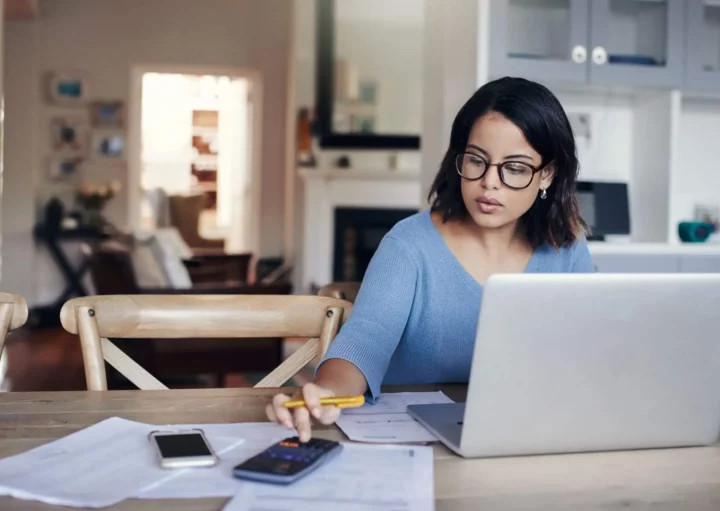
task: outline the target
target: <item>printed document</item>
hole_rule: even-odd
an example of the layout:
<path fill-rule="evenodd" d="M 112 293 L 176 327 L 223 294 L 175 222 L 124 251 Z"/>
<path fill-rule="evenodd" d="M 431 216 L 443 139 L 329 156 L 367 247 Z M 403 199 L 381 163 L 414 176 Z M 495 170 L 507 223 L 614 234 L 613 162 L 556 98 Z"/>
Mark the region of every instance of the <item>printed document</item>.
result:
<path fill-rule="evenodd" d="M 0 461 L 0 493 L 18 498 L 74 507 L 105 507 L 124 500 L 146 486 L 168 477 L 168 471 L 160 468 L 148 439 L 148 433 L 158 427 L 117 418 L 111 418 L 63 438 L 15 456 Z"/>
<path fill-rule="evenodd" d="M 302 479 L 288 486 L 245 482 L 233 499 L 225 506 L 224 511 L 246 511 L 257 510 L 294 511 L 434 511 L 433 450 L 428 446 L 368 445 L 344 443 L 342 452 L 322 466 Z"/>
<path fill-rule="evenodd" d="M 199 428 L 203 429 L 208 440 L 219 457 L 243 443 L 242 437 L 237 434 L 239 424 L 157 426 L 130 421 L 119 418 L 111 418 L 60 439 L 15 456 L 0 460 L 0 495 L 9 495 L 19 499 L 34 500 L 57 505 L 98 508 L 112 505 L 175 477 L 179 477 L 182 470 L 168 470 L 160 467 L 156 454 L 150 443 L 148 436 L 151 431 Z"/>
<path fill-rule="evenodd" d="M 359 408 L 344 410 L 336 423 L 350 440 L 371 443 L 417 443 L 434 442 L 438 439 L 407 413 L 407 406 L 413 404 L 431 404 L 454 403 L 443 392 L 420 392 L 382 393 L 374 405 L 366 404 Z"/>

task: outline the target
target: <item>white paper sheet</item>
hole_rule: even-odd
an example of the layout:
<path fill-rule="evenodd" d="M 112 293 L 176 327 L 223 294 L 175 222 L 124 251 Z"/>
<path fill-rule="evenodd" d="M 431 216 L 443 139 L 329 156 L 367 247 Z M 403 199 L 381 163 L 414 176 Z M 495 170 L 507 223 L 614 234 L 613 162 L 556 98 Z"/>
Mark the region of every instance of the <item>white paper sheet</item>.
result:
<path fill-rule="evenodd" d="M 202 428 L 210 444 L 223 461 L 225 453 L 244 443 L 244 439 L 239 433 L 242 424 L 218 424 L 161 426 L 139 423 L 117 418 L 111 418 L 63 438 L 19 455 L 0 460 L 0 495 L 9 495 L 18 498 L 74 507 L 103 507 L 111 505 L 155 487 L 165 481 L 180 477 L 185 470 L 168 470 L 160 467 L 155 453 L 148 439 L 148 434 L 154 430 L 164 430 Z M 215 470 L 211 468 L 198 470 Z"/>
<path fill-rule="evenodd" d="M 247 482 L 231 501 L 225 506 L 224 511 L 241 511 L 262 510 L 285 511 L 401 511 L 434 511 L 433 451 L 429 446 L 412 446 L 343 444 L 343 452 L 301 480 L 288 486 L 253 483 Z"/>
<path fill-rule="evenodd" d="M 241 437 L 244 441 L 240 445 L 228 450 L 219 456 L 221 460 L 217 467 L 207 468 L 187 469 L 179 472 L 177 476 L 145 489 L 137 494 L 137 498 L 151 499 L 231 497 L 237 493 L 243 483 L 233 478 L 232 471 L 234 466 L 262 451 L 271 445 L 290 436 L 294 437 L 295 433 L 282 426 L 269 423 L 245 423 L 232 425 L 221 433 L 225 435 L 233 435 L 233 438 Z M 210 437 L 207 425 L 202 427 Z M 214 435 L 218 433 L 210 427 Z M 218 449 L 214 443 L 213 448 Z"/>
<path fill-rule="evenodd" d="M 0 461 L 0 493 L 22 499 L 37 500 L 52 504 L 79 507 L 105 507 L 123 500 L 149 484 L 160 481 L 170 475 L 167 470 L 160 468 L 148 441 L 148 433 L 158 427 L 117 418 L 111 418 L 56 441 L 44 445 L 27 452 Z"/>
<path fill-rule="evenodd" d="M 350 440 L 361 442 L 376 443 L 414 443 L 433 442 L 437 441 L 436 437 L 429 432 L 406 412 L 407 406 L 411 404 L 430 404 L 453 403 L 443 392 L 420 392 L 386 393 L 381 394 L 374 405 L 366 404 L 359 408 L 344 410 L 337 421 L 338 425 Z"/>

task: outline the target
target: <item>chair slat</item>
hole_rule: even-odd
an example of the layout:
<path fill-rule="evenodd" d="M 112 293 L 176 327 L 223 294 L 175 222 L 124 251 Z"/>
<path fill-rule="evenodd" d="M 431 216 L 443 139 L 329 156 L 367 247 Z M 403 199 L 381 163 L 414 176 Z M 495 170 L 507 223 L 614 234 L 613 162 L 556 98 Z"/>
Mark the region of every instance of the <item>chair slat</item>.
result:
<path fill-rule="evenodd" d="M 190 338 L 205 337 L 228 338 L 261 337 L 319 337 L 323 322 L 325 309 L 339 305 L 349 312 L 351 303 L 326 297 L 283 295 L 111 295 L 78 298 L 68 301 L 61 310 L 61 323 L 69 333 L 78 333 L 75 309 L 89 305 L 96 313 L 99 336 L 107 338 Z"/>
<path fill-rule="evenodd" d="M 328 297 L 285 295 L 103 295 L 71 299 L 61 309 L 61 322 L 66 331 L 80 335 L 88 390 L 108 390 L 104 362 L 108 362 L 142 390 L 168 388 L 108 340 L 108 338 L 236 338 L 241 343 L 243 338 L 307 337 L 311 339 L 260 382 L 257 386 L 281 386 L 312 360 L 322 357 L 349 314 L 353 305 L 346 301 Z"/>
<path fill-rule="evenodd" d="M 107 339 L 103 338 L 101 342 L 102 349 L 105 360 L 116 369 L 122 373 L 126 378 L 140 389 L 145 390 L 166 390 L 169 388 L 163 384 L 111 342 Z"/>

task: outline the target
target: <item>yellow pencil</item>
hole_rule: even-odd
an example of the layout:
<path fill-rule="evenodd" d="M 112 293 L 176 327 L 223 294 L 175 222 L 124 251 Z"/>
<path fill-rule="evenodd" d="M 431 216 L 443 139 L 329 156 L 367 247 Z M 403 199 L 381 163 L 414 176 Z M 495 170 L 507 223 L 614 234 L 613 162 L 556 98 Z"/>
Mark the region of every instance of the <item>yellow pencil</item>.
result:
<path fill-rule="evenodd" d="M 320 398 L 320 404 L 324 406 L 327 405 L 334 405 L 338 408 L 354 408 L 362 406 L 365 402 L 364 395 L 358 396 L 344 397 Z M 296 408 L 306 406 L 306 402 L 303 400 L 292 400 L 284 403 L 285 408 Z"/>

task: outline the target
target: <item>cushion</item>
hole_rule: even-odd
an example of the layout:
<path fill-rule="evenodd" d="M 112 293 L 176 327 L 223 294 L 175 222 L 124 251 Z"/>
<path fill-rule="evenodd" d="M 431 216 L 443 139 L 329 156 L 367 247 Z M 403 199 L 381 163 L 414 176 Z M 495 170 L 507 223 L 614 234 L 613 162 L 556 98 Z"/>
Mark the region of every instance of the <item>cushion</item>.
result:
<path fill-rule="evenodd" d="M 134 246 L 131 255 L 133 267 L 135 273 L 138 286 L 142 288 L 164 288 L 171 287 L 168 279 L 160 263 L 153 250 L 152 244 L 153 236 L 150 235 L 140 237 L 136 236 Z"/>
<path fill-rule="evenodd" d="M 157 228 L 154 232 L 154 235 L 160 239 L 162 243 L 167 245 L 168 249 L 173 251 L 177 257 L 183 260 L 191 259 L 193 256 L 193 252 L 182 237 L 176 227 Z"/>
<path fill-rule="evenodd" d="M 161 234 L 162 229 L 155 232 L 151 242 L 152 252 L 162 269 L 170 287 L 177 289 L 187 289 L 192 288 L 192 282 L 188 271 L 183 262 L 183 258 L 180 257 L 177 244 L 173 242 L 172 238 Z"/>

